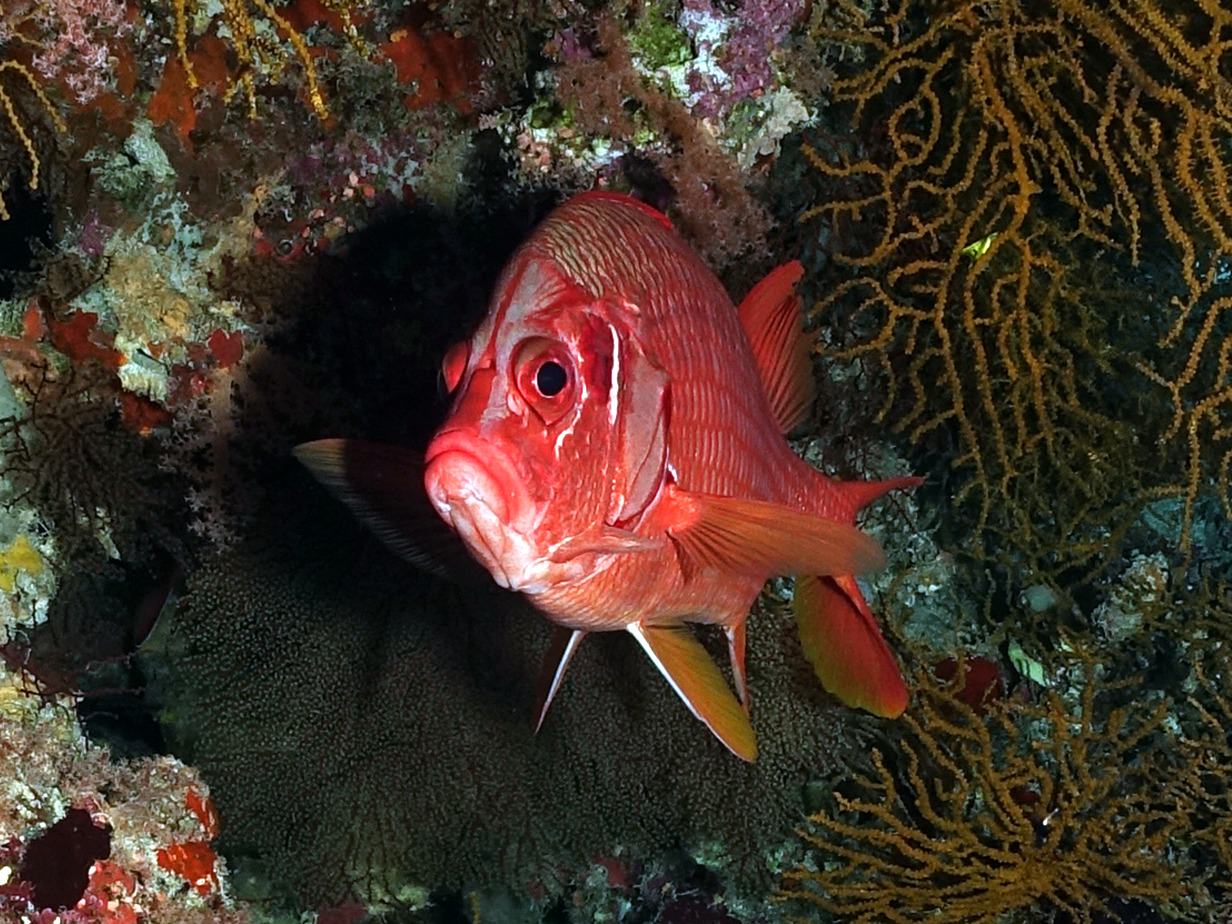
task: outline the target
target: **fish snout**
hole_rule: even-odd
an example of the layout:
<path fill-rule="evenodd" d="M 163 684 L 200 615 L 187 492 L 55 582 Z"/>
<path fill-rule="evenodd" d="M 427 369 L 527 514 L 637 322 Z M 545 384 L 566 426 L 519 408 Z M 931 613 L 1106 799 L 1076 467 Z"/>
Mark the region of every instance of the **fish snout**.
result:
<path fill-rule="evenodd" d="M 517 577 L 525 563 L 532 508 L 528 492 L 508 453 L 496 445 L 459 431 L 447 431 L 440 434 L 429 444 L 425 456 L 424 485 L 429 498 L 439 514 L 457 533 L 499 584 L 517 589 Z"/>

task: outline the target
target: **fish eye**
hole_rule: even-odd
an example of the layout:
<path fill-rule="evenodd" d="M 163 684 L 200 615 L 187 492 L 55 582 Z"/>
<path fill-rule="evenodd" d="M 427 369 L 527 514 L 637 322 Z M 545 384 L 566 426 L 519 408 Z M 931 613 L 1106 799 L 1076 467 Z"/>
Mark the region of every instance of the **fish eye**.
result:
<path fill-rule="evenodd" d="M 544 424 L 551 425 L 573 408 L 575 393 L 575 367 L 573 358 L 566 344 L 552 338 L 538 336 L 528 338 L 516 346 L 512 354 L 511 379 L 522 399 Z"/>
<path fill-rule="evenodd" d="M 535 385 L 541 395 L 548 398 L 554 397 L 563 391 L 568 382 L 568 375 L 563 365 L 549 358 L 540 365 L 535 376 Z"/>

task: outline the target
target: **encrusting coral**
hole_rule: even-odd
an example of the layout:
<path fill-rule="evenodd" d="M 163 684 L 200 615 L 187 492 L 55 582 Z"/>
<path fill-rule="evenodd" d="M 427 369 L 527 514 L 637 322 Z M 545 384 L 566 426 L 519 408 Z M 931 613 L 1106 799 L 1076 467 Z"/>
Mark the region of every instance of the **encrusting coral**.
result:
<path fill-rule="evenodd" d="M 105 749 L 90 746 L 81 734 L 70 703 L 66 699 L 38 700 L 18 690 L 19 676 L 0 663 L 0 867 L 0 920 L 25 922 L 57 920 L 65 924 L 137 924 L 142 921 L 175 921 L 187 924 L 242 924 L 250 919 L 223 892 L 226 866 L 209 845 L 219 831 L 207 790 L 197 773 L 170 756 L 127 762 L 112 761 Z"/>
<path fill-rule="evenodd" d="M 227 0 L 221 4 L 221 18 L 226 27 L 238 65 L 228 77 L 230 85 L 225 94 L 227 101 L 242 89 L 250 118 L 257 117 L 257 75 L 266 72 L 277 80 L 292 61 L 299 65 L 310 106 L 320 120 L 328 117 L 328 108 L 318 78 L 314 55 L 302 30 L 267 0 Z M 175 25 L 175 43 L 178 62 L 189 89 L 196 90 L 200 84 L 190 51 L 191 39 L 190 21 L 200 14 L 202 4 L 188 0 L 172 0 Z M 364 47 L 353 20 L 365 15 L 364 4 L 337 0 L 325 0 L 322 6 L 337 22 L 349 40 L 358 47 Z M 290 54 L 280 42 L 290 46 Z"/>

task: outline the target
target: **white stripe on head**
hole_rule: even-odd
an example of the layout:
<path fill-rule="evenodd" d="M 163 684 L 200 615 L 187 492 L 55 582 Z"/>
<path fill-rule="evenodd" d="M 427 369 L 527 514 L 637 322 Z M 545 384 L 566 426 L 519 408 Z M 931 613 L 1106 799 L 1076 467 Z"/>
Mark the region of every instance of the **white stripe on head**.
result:
<path fill-rule="evenodd" d="M 615 426 L 619 410 L 619 397 L 621 386 L 620 338 L 616 329 L 609 321 L 607 325 L 612 335 L 612 357 L 611 380 L 609 386 L 609 422 L 611 426 Z"/>

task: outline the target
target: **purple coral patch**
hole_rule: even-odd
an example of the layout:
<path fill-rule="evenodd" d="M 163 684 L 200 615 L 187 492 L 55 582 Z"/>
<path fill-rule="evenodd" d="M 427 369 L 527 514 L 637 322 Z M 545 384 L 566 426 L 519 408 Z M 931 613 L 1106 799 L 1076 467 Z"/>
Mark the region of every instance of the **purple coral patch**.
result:
<path fill-rule="evenodd" d="M 87 889 L 91 865 L 97 860 L 107 859 L 110 853 L 110 828 L 96 826 L 87 810 L 72 807 L 64 817 L 34 839 L 26 848 L 20 871 L 20 878 L 32 888 L 35 907 L 59 910 L 75 906 Z"/>
<path fill-rule="evenodd" d="M 662 907 L 657 921 L 661 924 L 740 924 L 740 922 L 712 899 L 696 893 L 690 893 L 673 897 Z"/>

